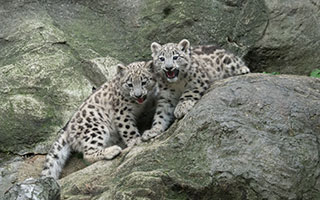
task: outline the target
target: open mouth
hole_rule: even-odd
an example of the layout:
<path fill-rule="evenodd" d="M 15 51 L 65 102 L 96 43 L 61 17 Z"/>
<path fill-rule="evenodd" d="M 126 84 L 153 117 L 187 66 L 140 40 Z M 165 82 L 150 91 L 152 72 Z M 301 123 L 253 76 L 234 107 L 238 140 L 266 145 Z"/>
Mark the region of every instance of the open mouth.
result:
<path fill-rule="evenodd" d="M 139 98 L 136 99 L 136 101 L 140 104 L 141 104 L 146 100 L 146 96 L 143 97 Z"/>
<path fill-rule="evenodd" d="M 174 70 L 166 71 L 165 72 L 165 73 L 167 77 L 167 78 L 172 79 L 178 76 L 179 72 L 179 70 L 175 69 Z"/>

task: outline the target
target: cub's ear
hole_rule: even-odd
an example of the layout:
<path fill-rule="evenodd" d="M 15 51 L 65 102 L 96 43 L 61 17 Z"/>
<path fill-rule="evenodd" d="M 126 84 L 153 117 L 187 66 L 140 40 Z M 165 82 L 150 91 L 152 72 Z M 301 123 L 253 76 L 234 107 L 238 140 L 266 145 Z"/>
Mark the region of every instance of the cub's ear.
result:
<path fill-rule="evenodd" d="M 145 67 L 148 71 L 153 73 L 154 71 L 154 66 L 152 61 L 152 60 L 145 63 Z"/>
<path fill-rule="evenodd" d="M 151 45 L 152 56 L 156 55 L 160 50 L 162 46 L 159 44 L 155 42 L 154 41 Z"/>
<path fill-rule="evenodd" d="M 123 75 L 124 72 L 127 68 L 125 65 L 121 64 L 117 64 L 117 74 Z"/>
<path fill-rule="evenodd" d="M 178 48 L 183 51 L 186 52 L 188 51 L 190 47 L 190 42 L 186 39 L 181 40 L 178 44 Z"/>

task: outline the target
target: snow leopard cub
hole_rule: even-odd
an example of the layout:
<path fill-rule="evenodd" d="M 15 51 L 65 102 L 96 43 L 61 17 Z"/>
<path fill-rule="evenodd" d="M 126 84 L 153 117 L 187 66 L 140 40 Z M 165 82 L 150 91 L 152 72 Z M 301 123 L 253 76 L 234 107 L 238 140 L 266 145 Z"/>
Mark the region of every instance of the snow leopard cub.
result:
<path fill-rule="evenodd" d="M 181 119 L 195 104 L 204 94 L 211 84 L 216 80 L 232 76 L 249 73 L 249 69 L 241 59 L 233 54 L 228 52 L 224 49 L 220 49 L 210 45 L 200 46 L 192 48 L 189 41 L 184 39 L 177 44 L 175 43 L 169 43 L 162 45 L 155 42 L 151 44 L 153 63 L 157 74 L 160 93 L 157 107 L 153 122 L 152 128 L 144 133 L 142 139 L 145 140 L 155 137 L 165 131 L 173 120 L 174 118 Z"/>
<path fill-rule="evenodd" d="M 121 147 L 116 145 L 116 141 L 122 139 L 127 146 L 131 146 L 140 143 L 140 134 L 136 122 L 140 115 L 144 112 L 149 112 L 146 109 L 148 103 L 156 98 L 157 86 L 153 72 L 153 65 L 151 61 L 148 62 L 135 62 L 125 66 L 120 63 L 117 67 L 117 73 L 113 79 L 105 83 L 90 96 L 85 101 L 78 109 L 64 128 L 60 132 L 58 139 L 56 140 L 47 156 L 42 175 L 52 177 L 58 179 L 61 171 L 71 151 L 83 152 L 85 161 L 93 162 L 104 159 L 112 159 L 116 156 L 121 153 Z"/>

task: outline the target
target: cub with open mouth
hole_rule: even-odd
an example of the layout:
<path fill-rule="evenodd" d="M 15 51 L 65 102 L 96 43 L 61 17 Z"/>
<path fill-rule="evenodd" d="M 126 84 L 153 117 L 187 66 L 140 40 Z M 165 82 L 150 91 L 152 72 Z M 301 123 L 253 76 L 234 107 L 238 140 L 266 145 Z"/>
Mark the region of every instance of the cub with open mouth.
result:
<path fill-rule="evenodd" d="M 159 87 L 159 95 L 156 109 L 156 113 L 153 120 L 153 124 L 151 129 L 144 132 L 141 138 L 146 141 L 159 135 L 164 132 L 175 118 L 179 119 L 185 116 L 207 91 L 212 83 L 217 80 L 233 76 L 249 73 L 250 71 L 241 58 L 221 48 L 216 47 L 212 45 L 202 45 L 191 48 L 189 40 L 184 39 L 177 43 L 169 43 L 162 45 L 155 42 L 151 44 L 152 57 L 158 83 Z"/>

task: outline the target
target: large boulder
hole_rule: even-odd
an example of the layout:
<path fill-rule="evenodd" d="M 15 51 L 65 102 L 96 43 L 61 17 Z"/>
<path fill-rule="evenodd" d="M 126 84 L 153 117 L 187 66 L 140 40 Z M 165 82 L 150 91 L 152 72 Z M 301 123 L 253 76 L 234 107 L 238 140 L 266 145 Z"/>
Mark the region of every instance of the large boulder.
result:
<path fill-rule="evenodd" d="M 320 160 L 319 156 L 320 110 L 320 79 L 295 76 L 279 76 L 252 74 L 243 76 L 234 77 L 216 82 L 209 93 L 205 95 L 195 107 L 181 120 L 177 122 L 160 138 L 147 144 L 143 144 L 126 151 L 118 158 L 112 161 L 100 161 L 80 171 L 74 173 L 60 180 L 62 187 L 62 199 L 187 199 L 316 199 L 320 198 Z"/>

